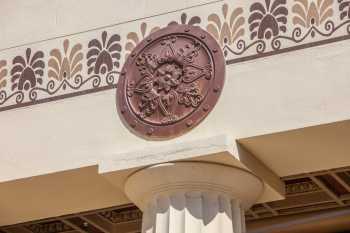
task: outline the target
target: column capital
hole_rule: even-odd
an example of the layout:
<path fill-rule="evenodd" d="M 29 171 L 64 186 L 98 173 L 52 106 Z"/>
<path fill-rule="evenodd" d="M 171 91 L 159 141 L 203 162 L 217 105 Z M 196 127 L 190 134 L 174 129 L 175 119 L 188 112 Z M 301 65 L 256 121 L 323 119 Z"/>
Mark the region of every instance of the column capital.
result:
<path fill-rule="evenodd" d="M 130 200 L 143 211 L 154 196 L 161 195 L 167 195 L 175 193 L 201 192 L 218 193 L 240 201 L 242 207 L 245 209 L 249 208 L 259 197 L 262 194 L 264 187 L 262 180 L 248 171 L 240 168 L 213 163 L 199 162 L 174 162 L 155 165 L 141 169 L 132 174 L 127 180 L 125 184 L 125 191 Z"/>

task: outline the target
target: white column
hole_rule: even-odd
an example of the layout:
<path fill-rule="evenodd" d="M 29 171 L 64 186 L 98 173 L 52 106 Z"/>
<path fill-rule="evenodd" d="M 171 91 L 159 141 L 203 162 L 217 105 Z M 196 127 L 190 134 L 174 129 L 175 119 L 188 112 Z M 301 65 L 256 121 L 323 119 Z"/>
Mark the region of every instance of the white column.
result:
<path fill-rule="evenodd" d="M 178 162 L 155 165 L 138 171 L 129 177 L 125 185 L 125 191 L 128 196 L 143 212 L 143 216 L 142 233 L 245 233 L 244 210 L 254 203 L 261 194 L 263 190 L 263 184 L 261 180 L 254 175 L 246 171 L 239 168 L 210 163 L 196 162 Z"/>

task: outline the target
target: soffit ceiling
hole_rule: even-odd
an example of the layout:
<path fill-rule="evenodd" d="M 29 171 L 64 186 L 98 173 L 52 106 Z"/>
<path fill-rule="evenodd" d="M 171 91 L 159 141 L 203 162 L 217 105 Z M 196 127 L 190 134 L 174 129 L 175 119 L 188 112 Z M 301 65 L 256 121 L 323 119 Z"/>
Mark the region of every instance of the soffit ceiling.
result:
<path fill-rule="evenodd" d="M 280 177 L 316 171 L 341 167 L 350 166 L 350 155 L 349 157 L 350 145 L 349 141 L 350 135 L 350 120 L 310 127 L 277 133 L 246 138 L 238 140 L 241 145 L 249 151 Z"/>

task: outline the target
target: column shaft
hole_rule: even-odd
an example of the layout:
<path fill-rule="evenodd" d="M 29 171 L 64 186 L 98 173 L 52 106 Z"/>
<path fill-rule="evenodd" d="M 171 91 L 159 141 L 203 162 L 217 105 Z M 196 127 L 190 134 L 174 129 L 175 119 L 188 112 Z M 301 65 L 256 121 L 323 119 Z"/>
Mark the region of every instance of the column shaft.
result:
<path fill-rule="evenodd" d="M 232 199 L 228 195 L 212 192 L 205 192 L 191 191 L 189 192 L 179 192 L 171 194 L 158 195 L 152 199 L 146 207 L 143 214 L 143 221 L 142 232 L 145 233 L 228 233 L 244 233 L 243 211 L 241 211 L 240 201 Z"/>

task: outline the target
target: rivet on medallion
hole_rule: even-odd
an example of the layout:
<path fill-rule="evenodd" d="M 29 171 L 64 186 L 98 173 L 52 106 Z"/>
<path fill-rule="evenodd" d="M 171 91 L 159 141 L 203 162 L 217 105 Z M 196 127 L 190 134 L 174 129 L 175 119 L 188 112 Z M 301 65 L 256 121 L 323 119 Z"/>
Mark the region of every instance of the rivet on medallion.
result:
<path fill-rule="evenodd" d="M 216 93 L 220 91 L 220 87 L 218 86 L 217 86 L 212 90 Z"/>
<path fill-rule="evenodd" d="M 203 107 L 203 111 L 207 112 L 209 110 L 210 106 L 208 105 L 206 105 Z"/>
<path fill-rule="evenodd" d="M 193 121 L 191 120 L 190 120 L 186 122 L 186 126 L 189 127 L 191 127 L 193 125 Z"/>
<path fill-rule="evenodd" d="M 147 131 L 147 135 L 152 135 L 154 133 L 154 129 L 152 128 L 151 128 Z"/>
<path fill-rule="evenodd" d="M 219 50 L 216 49 L 211 50 L 215 53 Z"/>
<path fill-rule="evenodd" d="M 133 128 L 137 127 L 136 126 L 136 121 L 132 123 L 129 125 Z"/>
<path fill-rule="evenodd" d="M 201 35 L 201 39 L 205 39 L 207 37 L 205 35 Z"/>
<path fill-rule="evenodd" d="M 191 30 L 188 28 L 187 28 L 183 31 L 188 32 Z"/>
<path fill-rule="evenodd" d="M 121 113 L 124 114 L 126 111 L 126 106 L 124 105 L 121 109 Z"/>

